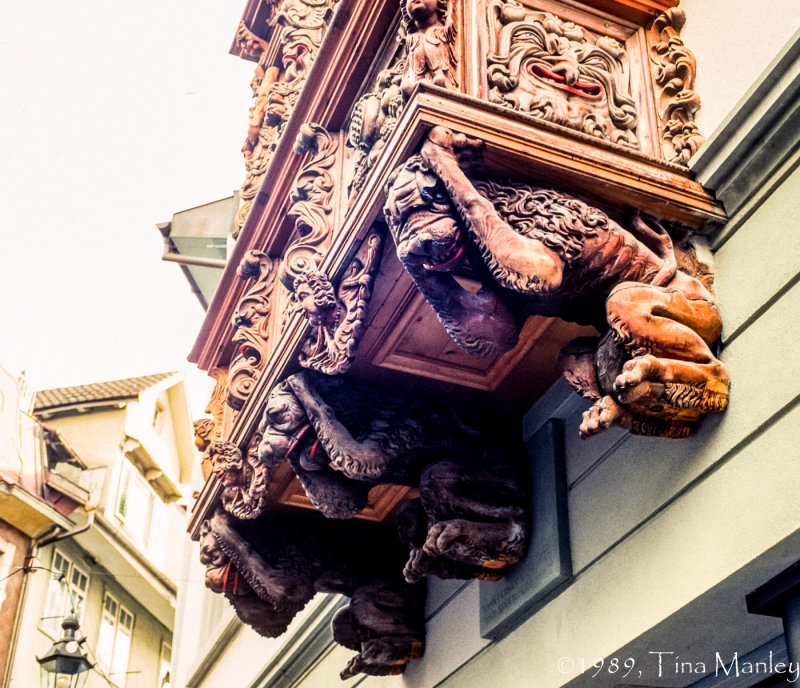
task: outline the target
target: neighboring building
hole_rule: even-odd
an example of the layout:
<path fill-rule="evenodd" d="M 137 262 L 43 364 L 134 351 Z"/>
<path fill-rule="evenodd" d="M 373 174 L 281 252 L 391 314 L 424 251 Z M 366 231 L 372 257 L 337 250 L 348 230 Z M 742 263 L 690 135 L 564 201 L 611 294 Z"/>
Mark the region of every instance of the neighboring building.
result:
<path fill-rule="evenodd" d="M 213 296 L 225 266 L 234 225 L 234 220 L 238 204 L 238 193 L 233 196 L 176 213 L 170 222 L 159 223 L 157 227 L 164 238 L 164 250 L 162 260 L 178 263 L 192 290 L 205 310 Z"/>
<path fill-rule="evenodd" d="M 26 554 L 34 568 L 10 577 L 9 582 L 21 581 L 25 587 L 13 637 L 13 659 L 3 687 L 39 685 L 37 660 L 62 633 L 61 622 L 66 614 L 77 612 L 89 657 L 96 666 L 87 680 L 90 687 L 158 688 L 168 686 L 176 593 L 182 564 L 174 556 L 186 519 L 184 492 L 194 461 L 189 412 L 182 373 L 166 373 L 122 380 L 41 391 L 35 395 L 31 413 L 18 415 L 32 430 L 39 444 L 30 442 L 17 453 L 41 483 L 31 482 L 24 500 L 44 511 L 49 507 L 54 528 L 40 527 L 18 546 L 12 565 L 18 567 Z M 16 513 L 4 502 L 0 516 L 4 520 Z M 19 494 L 26 489 L 20 482 L 9 489 Z"/>
<path fill-rule="evenodd" d="M 202 567 L 190 560 L 178 603 L 175 678 L 181 687 L 310 688 L 335 685 L 347 665 L 345 686 L 427 688 L 656 688 L 765 688 L 800 681 L 800 509 L 798 355 L 800 248 L 800 16 L 793 0 L 480 0 L 398 1 L 248 0 L 232 52 L 257 63 L 236 242 L 189 359 L 216 379 L 214 436 L 222 442 L 206 449 L 215 471 L 200 491 L 189 525 L 191 557 L 203 556 L 208 584 L 223 595 L 201 590 Z M 501 306 L 527 292 L 544 311 L 537 294 L 561 275 L 537 253 L 537 281 L 513 282 L 528 249 L 509 250 L 497 265 L 462 266 L 463 254 L 477 261 L 480 251 L 462 242 L 470 232 L 481 238 L 483 254 L 498 255 L 487 196 L 515 228 L 537 213 L 559 225 L 559 218 L 494 191 L 510 174 L 527 189 L 541 185 L 586 200 L 592 218 L 611 217 L 652 251 L 665 234 L 641 229 L 630 211 L 670 223 L 670 255 L 706 284 L 710 267 L 723 331 L 704 361 L 725 364 L 732 385 L 726 410 L 727 375 L 684 386 L 682 401 L 666 394 L 676 380 L 656 377 L 638 398 L 601 380 L 594 361 L 608 355 L 608 368 L 645 357 L 656 345 L 625 348 L 625 331 L 594 345 L 585 390 L 612 399 L 625 426 L 582 441 L 577 430 L 591 404 L 574 394 L 555 363 L 562 344 L 592 332 L 541 312 L 528 320 L 513 350 L 481 359 L 458 349 L 426 301 L 431 302 L 455 339 L 472 326 L 491 344 L 510 326 Z M 359 519 L 323 519 L 358 512 L 354 481 L 393 483 L 373 444 L 366 471 L 347 463 L 370 431 L 391 431 L 392 423 L 368 415 L 400 388 L 519 417 L 532 480 L 532 535 L 528 555 L 500 582 L 428 579 L 424 655 L 416 660 L 413 632 L 381 635 L 374 622 L 396 597 L 371 595 L 354 582 L 353 602 L 318 594 L 289 624 L 287 611 L 306 602 L 305 590 L 343 590 L 341 572 L 378 558 L 379 547 L 393 539 L 396 516 L 420 485 L 377 485 Z M 429 540 L 442 522 L 431 508 L 406 568 L 443 566 L 451 541 Z M 446 135 L 436 125 L 483 142 L 482 166 L 448 156 Z M 570 316 L 595 300 L 612 320 L 612 294 L 588 290 L 553 314 Z M 552 248 L 547 226 L 529 231 L 564 263 L 581 265 L 581 247 Z M 427 229 L 434 234 L 398 260 L 391 235 Z M 479 501 L 493 477 L 463 470 L 465 493 Z M 325 400 L 356 382 L 378 385 L 368 405 L 362 388 L 337 407 Z M 471 523 L 463 532 L 464 579 L 474 570 Z M 653 327 L 679 321 L 667 305 L 642 319 Z M 369 528 L 380 534 L 353 554 L 347 538 Z M 586 352 L 573 347 L 561 359 L 569 373 L 577 370 Z M 373 677 L 355 671 L 399 668 L 412 657 L 402 676 Z M 300 375 L 304 367 L 339 377 L 343 386 Z M 293 535 L 291 555 L 274 549 L 282 528 Z M 702 408 L 710 412 L 682 440 L 648 436 L 687 432 Z M 291 531 L 291 521 L 318 525 L 318 538 Z M 310 285 L 328 280 L 328 302 L 316 301 Z M 447 238 L 458 223 L 463 231 L 447 246 L 437 246 L 437 231 Z M 351 432 L 350 454 L 328 451 Z M 383 628 L 404 627 L 407 604 Z M 468 310 L 478 297 L 485 298 L 487 318 Z M 429 501 L 441 495 L 430 483 L 421 490 Z M 678 345 L 664 360 L 686 362 Z M 500 569 L 503 541 L 488 562 Z M 658 277 L 632 280 L 659 289 Z M 493 438 L 486 427 L 473 443 Z"/>

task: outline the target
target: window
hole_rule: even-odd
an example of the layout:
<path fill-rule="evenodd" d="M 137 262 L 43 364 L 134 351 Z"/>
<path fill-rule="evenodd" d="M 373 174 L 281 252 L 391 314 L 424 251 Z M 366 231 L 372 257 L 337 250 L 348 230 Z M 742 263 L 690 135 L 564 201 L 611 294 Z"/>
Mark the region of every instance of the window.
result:
<path fill-rule="evenodd" d="M 43 627 L 53 635 L 59 635 L 63 618 L 74 611 L 80 621 L 88 587 L 88 575 L 59 551 L 55 551 L 50 567 L 52 571 L 42 621 Z"/>
<path fill-rule="evenodd" d="M 116 510 L 116 514 L 124 524 L 126 529 L 135 540 L 146 547 L 148 545 L 152 513 L 155 496 L 143 476 L 129 463 L 123 462 Z"/>
<path fill-rule="evenodd" d="M 106 593 L 104 597 L 103 611 L 97 643 L 96 655 L 97 663 L 114 683 L 119 686 L 124 686 L 126 681 L 134 618 L 131 612 L 123 606 L 110 594 Z"/>

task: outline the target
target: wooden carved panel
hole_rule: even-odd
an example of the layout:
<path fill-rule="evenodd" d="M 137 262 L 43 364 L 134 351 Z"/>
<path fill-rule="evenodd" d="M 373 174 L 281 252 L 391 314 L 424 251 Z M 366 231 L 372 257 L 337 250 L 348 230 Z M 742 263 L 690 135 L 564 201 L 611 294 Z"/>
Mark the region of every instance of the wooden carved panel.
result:
<path fill-rule="evenodd" d="M 595 32 L 547 12 L 535 11 L 514 0 L 490 0 L 487 5 L 488 34 L 490 43 L 486 61 L 489 100 L 531 114 L 541 119 L 572 128 L 589 135 L 634 149 L 639 147 L 637 133 L 640 117 L 637 103 L 632 93 L 631 60 L 625 44 L 613 37 Z"/>
<path fill-rule="evenodd" d="M 691 156 L 698 150 L 705 140 L 694 121 L 694 116 L 700 106 L 700 98 L 694 90 L 696 62 L 693 54 L 685 47 L 679 33 L 686 20 L 685 11 L 675 8 L 667 11 L 658 16 L 651 26 L 647 36 L 650 49 L 650 60 L 657 89 L 657 112 L 661 129 L 660 138 L 664 156 L 667 160 L 681 164 L 687 164 Z"/>
<path fill-rule="evenodd" d="M 276 49 L 241 26 L 237 38 L 250 54 L 259 59 L 252 85 L 254 101 L 250 113 L 247 137 L 242 150 L 245 158 L 246 176 L 240 191 L 241 205 L 235 221 L 234 237 L 238 236 L 259 190 L 277 142 L 294 108 L 307 75 L 321 44 L 326 29 L 338 0 L 283 0 L 276 6 L 270 23 L 276 27 L 275 35 L 279 43 Z"/>

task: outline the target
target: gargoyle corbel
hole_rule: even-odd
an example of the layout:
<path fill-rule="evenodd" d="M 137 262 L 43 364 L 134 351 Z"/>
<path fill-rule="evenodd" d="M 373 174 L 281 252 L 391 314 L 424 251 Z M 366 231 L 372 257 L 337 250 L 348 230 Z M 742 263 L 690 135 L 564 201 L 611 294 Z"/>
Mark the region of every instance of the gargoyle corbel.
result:
<path fill-rule="evenodd" d="M 580 433 L 588 437 L 617 424 L 643 434 L 683 438 L 704 413 L 726 408 L 729 383 L 727 370 L 711 351 L 721 332 L 721 317 L 711 294 L 698 278 L 678 268 L 672 239 L 662 224 L 634 213 L 625 226 L 583 201 L 555 190 L 478 178 L 468 171 L 480 154 L 481 143 L 441 127 L 433 127 L 420 152 L 390 177 L 385 215 L 396 242 L 398 256 L 455 341 L 466 351 L 494 356 L 515 346 L 523 320 L 533 313 L 595 326 L 604 338 L 582 352 L 568 351 L 562 357 L 568 381 L 582 380 L 578 390 L 597 400 L 584 417 Z M 468 259 L 483 283 L 476 293 L 463 289 L 453 276 Z M 595 377 L 585 375 L 588 368 L 595 368 Z"/>

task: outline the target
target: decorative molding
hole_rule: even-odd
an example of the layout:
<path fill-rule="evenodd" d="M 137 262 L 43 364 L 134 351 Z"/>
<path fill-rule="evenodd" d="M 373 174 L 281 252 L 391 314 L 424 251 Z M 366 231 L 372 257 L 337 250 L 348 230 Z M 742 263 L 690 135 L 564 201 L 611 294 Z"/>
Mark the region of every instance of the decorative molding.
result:
<path fill-rule="evenodd" d="M 687 16 L 682 9 L 672 8 L 657 17 L 650 27 L 647 34 L 652 72 L 657 88 L 657 112 L 661 129 L 662 152 L 668 161 L 686 165 L 693 154 L 697 152 L 705 140 L 694 121 L 694 116 L 700 105 L 700 98 L 694 90 L 696 62 L 693 54 L 685 46 L 679 34 Z"/>
<path fill-rule="evenodd" d="M 272 55 L 265 44 L 257 45 L 257 36 L 249 42 L 256 44 L 252 51 L 261 54 L 252 84 L 254 103 L 250 111 L 248 134 L 242 150 L 245 158 L 246 176 L 240 191 L 241 204 L 235 220 L 233 236 L 237 238 L 249 214 L 259 190 L 276 145 L 296 104 L 310 68 L 318 52 L 337 0 L 282 0 L 270 22 L 278 28 L 275 40 L 280 41 L 278 58 L 267 64 L 263 58 Z"/>

